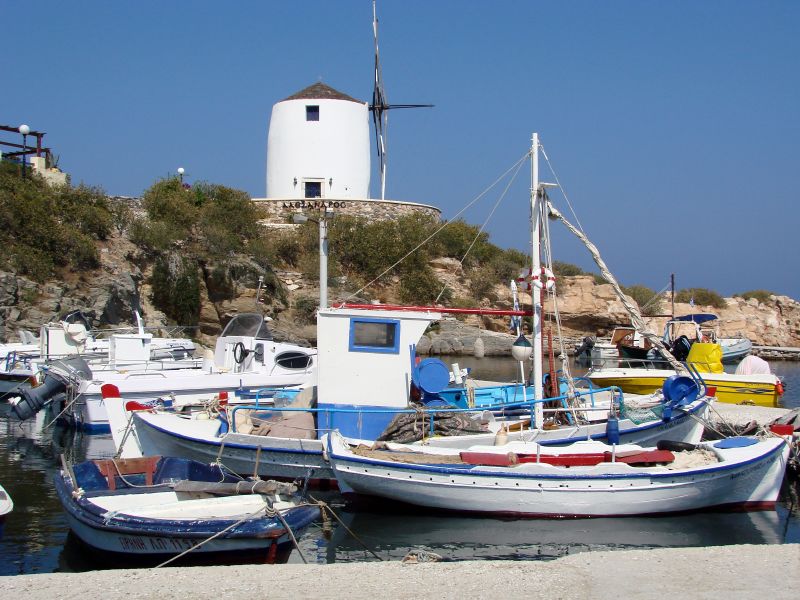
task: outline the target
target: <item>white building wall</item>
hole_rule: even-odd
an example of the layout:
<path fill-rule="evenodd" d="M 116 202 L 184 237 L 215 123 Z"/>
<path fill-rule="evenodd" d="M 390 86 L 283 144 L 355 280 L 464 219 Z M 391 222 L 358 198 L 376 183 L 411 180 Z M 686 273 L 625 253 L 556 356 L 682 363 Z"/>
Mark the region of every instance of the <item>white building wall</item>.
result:
<path fill-rule="evenodd" d="M 305 198 L 303 183 L 307 181 L 320 181 L 322 198 L 328 197 L 361 199 L 368 197 L 370 169 L 369 113 L 367 104 L 337 99 L 296 99 L 280 101 L 273 106 L 268 134 L 266 191 L 268 198 Z M 306 106 L 319 106 L 319 121 L 307 121 Z"/>

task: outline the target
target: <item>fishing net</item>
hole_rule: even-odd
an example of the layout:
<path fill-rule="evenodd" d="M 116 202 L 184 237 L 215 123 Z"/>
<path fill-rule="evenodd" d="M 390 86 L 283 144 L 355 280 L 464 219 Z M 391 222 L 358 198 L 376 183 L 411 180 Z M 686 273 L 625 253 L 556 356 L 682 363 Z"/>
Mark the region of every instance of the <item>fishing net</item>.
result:
<path fill-rule="evenodd" d="M 489 431 L 487 423 L 474 415 L 458 412 L 434 412 L 429 410 L 425 412 L 419 411 L 415 413 L 401 413 L 395 416 L 378 439 L 378 441 L 389 441 L 401 443 L 409 443 L 433 436 L 453 436 L 485 433 Z"/>
<path fill-rule="evenodd" d="M 625 402 L 623 399 L 620 406 L 620 414 L 623 419 L 628 419 L 635 424 L 638 425 L 648 421 L 661 420 L 663 413 L 663 404 L 651 405 L 641 405 L 631 402 Z"/>

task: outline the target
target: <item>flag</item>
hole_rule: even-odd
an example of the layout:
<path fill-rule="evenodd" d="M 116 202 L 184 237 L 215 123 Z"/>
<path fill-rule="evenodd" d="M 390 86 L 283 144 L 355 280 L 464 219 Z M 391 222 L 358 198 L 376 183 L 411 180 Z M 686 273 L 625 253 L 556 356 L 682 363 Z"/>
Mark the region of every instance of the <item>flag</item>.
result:
<path fill-rule="evenodd" d="M 513 333 L 519 333 L 522 325 L 521 318 L 520 316 L 511 316 L 510 328 Z M 517 286 L 515 281 L 511 279 L 511 288 L 513 300 L 513 308 L 515 311 L 519 310 L 519 306 L 517 290 Z"/>

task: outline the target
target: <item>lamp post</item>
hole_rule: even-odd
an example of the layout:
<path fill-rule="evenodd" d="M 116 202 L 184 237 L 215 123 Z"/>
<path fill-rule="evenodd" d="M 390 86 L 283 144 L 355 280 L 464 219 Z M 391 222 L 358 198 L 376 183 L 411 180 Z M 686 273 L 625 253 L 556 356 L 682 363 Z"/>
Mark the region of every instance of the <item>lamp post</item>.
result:
<path fill-rule="evenodd" d="M 177 169 L 177 173 L 179 177 L 179 178 L 181 185 L 183 182 L 183 178 L 185 171 L 186 170 L 182 167 L 180 167 Z"/>
<path fill-rule="evenodd" d="M 320 300 L 320 309 L 328 307 L 327 271 L 328 247 L 327 220 L 333 217 L 333 211 L 324 210 L 321 214 L 319 218 L 310 217 L 304 214 L 298 213 L 292 214 L 293 223 L 301 224 L 310 221 L 318 223 L 319 227 L 319 260 Z"/>
<path fill-rule="evenodd" d="M 27 136 L 30 132 L 30 127 L 26 124 L 21 124 L 18 129 L 19 133 L 23 135 L 22 168 L 23 177 L 26 173 L 26 144 Z"/>

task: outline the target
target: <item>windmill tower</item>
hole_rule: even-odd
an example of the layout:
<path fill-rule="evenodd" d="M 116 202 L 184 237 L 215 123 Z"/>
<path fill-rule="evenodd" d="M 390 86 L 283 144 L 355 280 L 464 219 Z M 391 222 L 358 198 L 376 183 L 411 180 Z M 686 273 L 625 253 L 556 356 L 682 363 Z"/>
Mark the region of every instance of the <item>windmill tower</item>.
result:
<path fill-rule="evenodd" d="M 386 199 L 386 173 L 388 110 L 432 106 L 416 104 L 388 104 L 381 74 L 378 46 L 378 22 L 373 1 L 373 28 L 375 52 L 372 103 L 360 101 L 321 82 L 316 83 L 276 103 L 273 107 L 268 131 L 266 171 L 266 198 L 254 198 L 266 211 L 266 222 L 276 227 L 285 226 L 288 214 L 311 210 L 329 210 L 373 220 L 394 219 L 410 213 L 422 213 L 438 219 L 442 212 L 434 206 L 411 202 Z M 370 199 L 370 119 L 374 126 L 380 177 L 380 198 Z"/>
<path fill-rule="evenodd" d="M 272 111 L 268 135 L 266 188 L 268 198 L 317 198 L 368 199 L 370 173 L 369 108 L 367 103 L 363 103 L 320 82 L 312 85 L 275 104 Z"/>

